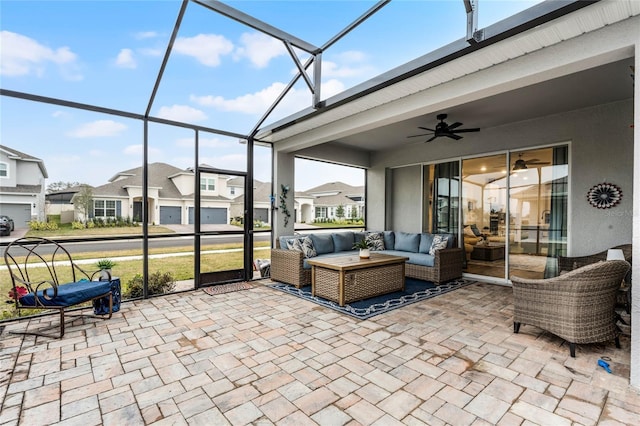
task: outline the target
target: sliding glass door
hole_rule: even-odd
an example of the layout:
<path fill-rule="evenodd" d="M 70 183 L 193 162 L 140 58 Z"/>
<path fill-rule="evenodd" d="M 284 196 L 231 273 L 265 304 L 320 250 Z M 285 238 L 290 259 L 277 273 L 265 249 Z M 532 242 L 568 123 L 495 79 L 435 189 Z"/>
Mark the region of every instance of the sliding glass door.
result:
<path fill-rule="evenodd" d="M 567 231 L 568 169 L 568 146 L 557 147 L 515 152 L 511 156 L 510 193 L 510 206 L 509 259 L 510 273 L 526 277 L 539 278 L 556 274 L 551 269 L 555 264 L 552 259 L 561 254 L 566 253 Z"/>
<path fill-rule="evenodd" d="M 554 257 L 566 252 L 568 183 L 568 146 L 544 148 L 472 158 L 462 160 L 461 229 L 467 262 L 465 272 L 471 274 L 506 279 L 513 274 L 525 277 L 538 278 L 554 275 Z"/>

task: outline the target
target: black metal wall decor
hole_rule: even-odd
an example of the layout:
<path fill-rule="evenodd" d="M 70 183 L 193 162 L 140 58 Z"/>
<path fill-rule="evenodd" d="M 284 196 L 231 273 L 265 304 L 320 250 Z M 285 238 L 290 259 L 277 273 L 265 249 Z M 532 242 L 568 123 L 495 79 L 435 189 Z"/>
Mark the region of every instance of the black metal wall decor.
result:
<path fill-rule="evenodd" d="M 595 185 L 589 189 L 587 196 L 588 202 L 593 206 L 600 209 L 612 208 L 619 203 L 622 197 L 622 190 L 616 185 L 608 183 L 601 183 Z"/>

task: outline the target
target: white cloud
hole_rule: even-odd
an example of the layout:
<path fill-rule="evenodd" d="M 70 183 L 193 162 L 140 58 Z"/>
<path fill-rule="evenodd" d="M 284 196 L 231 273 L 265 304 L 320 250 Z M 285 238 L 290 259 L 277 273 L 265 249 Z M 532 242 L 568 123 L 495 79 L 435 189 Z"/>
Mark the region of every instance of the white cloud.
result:
<path fill-rule="evenodd" d="M 123 48 L 125 49 L 121 49 L 116 59 L 116 65 L 121 68 L 126 68 L 133 69 L 137 68 L 137 64 L 132 50 L 127 48 Z"/>
<path fill-rule="evenodd" d="M 261 33 L 242 33 L 240 40 L 242 47 L 237 48 L 234 54 L 234 59 L 246 58 L 254 65 L 259 68 L 263 68 L 269 65 L 270 60 L 279 56 L 286 55 L 287 51 L 282 41 L 276 39 Z"/>
<path fill-rule="evenodd" d="M 329 61 L 322 61 L 322 77 L 346 78 L 350 78 L 354 77 L 370 75 L 374 72 L 375 68 L 369 65 L 364 64 L 359 66 L 339 65 L 337 63 Z"/>
<path fill-rule="evenodd" d="M 11 76 L 35 75 L 41 77 L 45 74 L 48 63 L 52 63 L 58 66 L 63 78 L 70 80 L 79 80 L 84 77 L 78 72 L 77 59 L 77 55 L 71 51 L 69 47 L 61 47 L 56 49 L 52 49 L 39 43 L 35 40 L 26 36 L 8 31 L 0 31 L 0 45 L 3 47 L 0 50 L 0 75 Z"/>
<path fill-rule="evenodd" d="M 161 118 L 176 121 L 190 123 L 206 120 L 208 118 L 204 112 L 186 105 L 174 105 L 172 106 L 164 106 L 159 109 L 157 117 Z"/>
<path fill-rule="evenodd" d="M 233 43 L 221 35 L 209 34 L 200 34 L 194 37 L 179 37 L 174 41 L 173 51 L 177 53 L 193 57 L 201 63 L 207 66 L 214 67 L 218 66 L 222 56 L 230 54 L 233 50 Z"/>
<path fill-rule="evenodd" d="M 244 95 L 231 99 L 226 99 L 221 96 L 201 96 L 191 95 L 190 100 L 200 105 L 214 108 L 221 111 L 232 112 L 238 112 L 246 114 L 259 114 L 264 113 L 267 109 L 281 93 L 287 85 L 278 81 L 268 87 L 258 92 Z M 311 106 L 311 93 L 307 90 L 301 90 L 291 89 L 279 105 L 277 110 L 281 113 L 292 113 Z M 322 84 L 321 89 L 322 98 L 328 97 L 344 91 L 344 85 L 336 79 L 332 79 Z"/>
<path fill-rule="evenodd" d="M 135 38 L 140 40 L 144 39 L 155 38 L 159 36 L 158 32 L 152 31 L 143 31 L 136 33 L 134 36 Z"/>
<path fill-rule="evenodd" d="M 68 133 L 67 134 L 68 136 L 76 138 L 84 138 L 107 137 L 115 136 L 127 129 L 127 125 L 110 120 L 98 120 L 93 122 L 87 123 Z"/>

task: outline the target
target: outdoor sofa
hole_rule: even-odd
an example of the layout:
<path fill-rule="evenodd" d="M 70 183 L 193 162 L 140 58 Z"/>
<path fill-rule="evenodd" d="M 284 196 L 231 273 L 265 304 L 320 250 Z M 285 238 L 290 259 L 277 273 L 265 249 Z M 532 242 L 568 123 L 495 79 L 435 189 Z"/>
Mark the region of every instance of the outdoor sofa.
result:
<path fill-rule="evenodd" d="M 461 277 L 464 260 L 464 249 L 455 247 L 456 237 L 452 234 L 411 233 L 390 231 L 376 232 L 361 232 L 345 231 L 333 233 L 315 233 L 303 235 L 283 236 L 276 240 L 276 248 L 271 250 L 271 279 L 299 287 L 311 284 L 311 265 L 306 261 L 310 258 L 325 258 L 348 255 L 358 255 L 358 250 L 353 248 L 354 244 L 366 238 L 373 252 L 408 257 L 405 267 L 405 276 L 408 277 L 432 282 L 437 284 Z M 439 248 L 431 251 L 434 241 Z"/>

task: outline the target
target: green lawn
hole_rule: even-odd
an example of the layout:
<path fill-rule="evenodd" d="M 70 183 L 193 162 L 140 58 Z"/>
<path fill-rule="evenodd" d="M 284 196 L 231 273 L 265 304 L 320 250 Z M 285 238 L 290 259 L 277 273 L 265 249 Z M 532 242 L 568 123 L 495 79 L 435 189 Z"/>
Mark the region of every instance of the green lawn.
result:
<path fill-rule="evenodd" d="M 150 248 L 149 272 L 171 272 L 176 281 L 193 279 L 194 257 L 191 248 L 168 248 L 156 249 Z M 117 263 L 111 274 L 120 278 L 123 294 L 127 289 L 127 283 L 137 274 L 142 274 L 143 259 L 127 260 L 119 260 L 118 257 L 131 256 L 141 256 L 141 251 L 127 250 L 101 253 L 99 258 L 111 258 Z M 201 272 L 208 272 L 237 269 L 241 269 L 243 262 L 243 251 L 239 250 L 234 252 L 210 253 L 202 255 L 201 262 Z M 8 294 L 11 287 L 11 280 L 7 270 L 0 270 L 0 300 L 10 301 Z M 202 251 L 241 249 L 241 244 L 218 244 L 202 246 Z M 16 316 L 14 304 L 9 303 L 1 305 L 0 314 L 0 319 L 12 318 Z M 33 281 L 49 277 L 45 268 L 35 269 L 36 273 L 29 277 Z M 270 257 L 270 250 L 254 250 L 254 257 L 264 259 Z M 93 259 L 97 255 L 89 253 L 74 255 L 74 260 Z M 61 277 L 66 277 L 70 280 L 70 267 L 62 267 L 59 272 Z M 79 266 L 90 274 L 98 269 L 92 264 Z M 270 242 L 256 242 L 255 248 L 269 247 Z M 175 253 L 176 257 L 170 255 L 159 258 L 153 258 L 154 255 L 170 254 Z M 4 258 L 0 263 L 4 264 Z"/>

